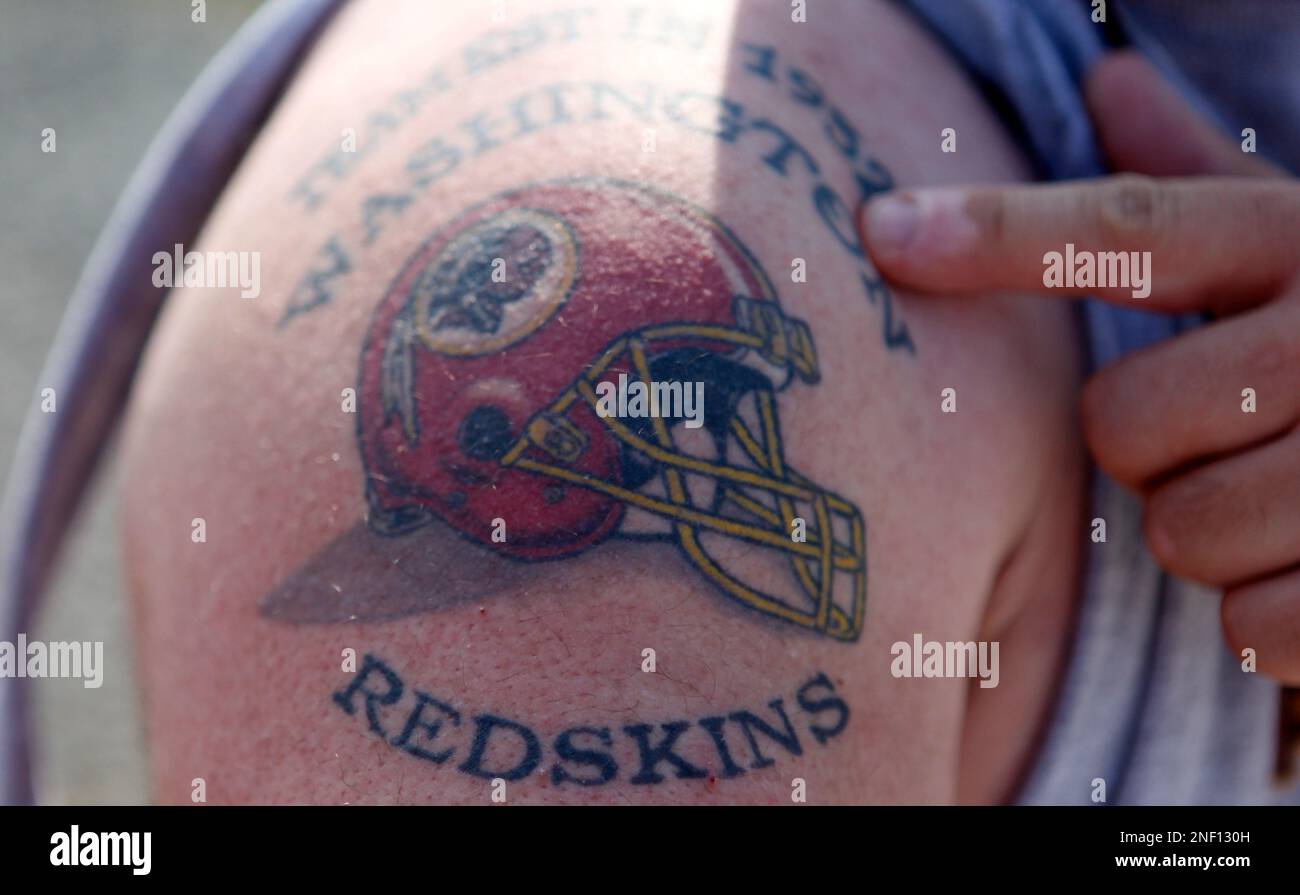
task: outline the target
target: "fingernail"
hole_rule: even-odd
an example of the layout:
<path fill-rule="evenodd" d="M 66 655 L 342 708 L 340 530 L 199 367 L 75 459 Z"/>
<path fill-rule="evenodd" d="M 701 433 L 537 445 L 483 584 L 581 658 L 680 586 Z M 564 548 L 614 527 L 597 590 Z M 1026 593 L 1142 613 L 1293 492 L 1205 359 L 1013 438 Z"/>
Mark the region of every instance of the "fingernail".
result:
<path fill-rule="evenodd" d="M 867 243 L 873 251 L 880 254 L 897 255 L 904 253 L 917 234 L 920 223 L 920 213 L 915 199 L 908 195 L 901 195 L 884 197 L 871 202 L 867 207 L 864 232 Z"/>

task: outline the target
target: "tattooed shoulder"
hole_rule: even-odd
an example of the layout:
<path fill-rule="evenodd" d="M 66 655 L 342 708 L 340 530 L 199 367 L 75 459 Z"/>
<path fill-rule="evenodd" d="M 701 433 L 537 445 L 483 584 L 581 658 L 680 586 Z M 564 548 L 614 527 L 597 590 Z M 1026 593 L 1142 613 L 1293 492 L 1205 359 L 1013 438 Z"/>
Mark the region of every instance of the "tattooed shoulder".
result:
<path fill-rule="evenodd" d="M 736 235 L 710 214 L 676 197 L 638 184 L 606 179 L 574 179 L 523 186 L 471 208 L 436 233 L 405 265 L 375 311 L 360 359 L 357 436 L 364 464 L 369 533 L 397 538 L 431 525 L 458 533 L 475 574 L 503 559 L 517 563 L 561 561 L 616 539 L 656 540 L 673 545 L 719 594 L 770 617 L 845 642 L 859 637 L 866 601 L 865 524 L 856 505 L 802 474 L 785 456 L 779 408 L 782 393 L 816 386 L 821 376 L 810 326 L 782 310 L 773 283 Z M 755 581 L 729 566 L 729 542 L 776 553 L 784 570 Z M 271 615 L 294 616 L 283 587 L 266 606 Z M 653 232 L 654 252 L 634 250 L 629 235 Z M 352 607 L 348 616 L 374 616 L 377 606 Z"/>

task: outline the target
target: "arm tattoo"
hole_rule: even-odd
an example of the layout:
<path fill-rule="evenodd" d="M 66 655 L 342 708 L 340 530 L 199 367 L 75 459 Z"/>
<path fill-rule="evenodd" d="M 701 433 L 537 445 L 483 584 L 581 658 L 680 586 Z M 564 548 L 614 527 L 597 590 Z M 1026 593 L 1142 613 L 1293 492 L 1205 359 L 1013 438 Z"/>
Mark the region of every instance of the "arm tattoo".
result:
<path fill-rule="evenodd" d="M 578 725 L 544 738 L 533 725 L 487 712 L 470 715 L 444 700 L 408 686 L 395 669 L 372 655 L 365 656 L 361 667 L 347 685 L 332 695 L 333 704 L 351 717 L 364 717 L 368 732 L 410 756 L 467 776 L 490 780 L 518 781 L 539 775 L 552 786 L 598 787 L 621 782 L 637 786 L 688 780 L 706 787 L 803 755 L 806 748 L 823 747 L 846 728 L 850 712 L 828 675 L 818 672 L 795 690 L 792 701 L 778 695 L 759 710 L 742 709 L 706 717 L 617 726 Z"/>
<path fill-rule="evenodd" d="M 333 546 L 357 560 L 386 552 L 381 581 L 357 589 L 309 564 L 264 600 L 263 613 L 286 620 L 319 622 L 392 618 L 509 588 L 521 579 L 522 569 L 633 541 L 665 543 L 721 595 L 764 616 L 842 642 L 860 637 L 866 605 L 865 522 L 856 505 L 797 471 L 787 460 L 779 413 L 784 394 L 816 386 L 822 376 L 810 325 L 783 311 L 774 284 L 735 232 L 701 208 L 647 185 L 599 177 L 525 184 L 466 209 L 435 233 L 409 258 L 376 307 L 361 351 L 356 432 L 365 470 L 366 524 Z M 354 254 L 399 222 L 429 186 L 537 131 L 615 120 L 678 127 L 750 156 L 756 170 L 802 187 L 826 237 L 861 268 L 851 284 L 879 314 L 885 346 L 914 356 L 916 348 L 887 286 L 874 273 L 858 241 L 851 206 L 894 185 L 889 171 L 869 153 L 864 138 L 810 74 L 786 63 L 774 47 L 741 43 L 736 52 L 736 76 L 769 87 L 787 114 L 818 116 L 821 140 L 804 145 L 776 120 L 729 98 L 650 83 L 560 82 L 530 88 L 435 135 L 411 152 L 388 191 L 363 197 L 349 225 L 322 249 L 279 322 L 282 327 L 352 288 Z M 370 139 L 381 140 L 454 85 L 521 54 L 582 37 L 596 11 L 582 10 L 526 22 L 515 31 L 479 39 L 386 107 Z M 698 52 L 708 27 L 676 20 L 655 24 L 643 8 L 625 21 L 615 40 L 652 40 Z M 359 164 L 329 155 L 311 168 L 291 194 L 311 214 L 333 198 L 332 189 Z M 736 541 L 767 552 L 769 565 L 733 568 Z M 835 164 L 851 173 L 856 195 L 842 197 L 825 177 Z M 397 575 L 438 583 L 438 594 L 410 594 L 431 588 L 389 586 Z M 374 541 L 405 542 L 416 534 L 439 539 L 414 548 L 372 546 Z"/>

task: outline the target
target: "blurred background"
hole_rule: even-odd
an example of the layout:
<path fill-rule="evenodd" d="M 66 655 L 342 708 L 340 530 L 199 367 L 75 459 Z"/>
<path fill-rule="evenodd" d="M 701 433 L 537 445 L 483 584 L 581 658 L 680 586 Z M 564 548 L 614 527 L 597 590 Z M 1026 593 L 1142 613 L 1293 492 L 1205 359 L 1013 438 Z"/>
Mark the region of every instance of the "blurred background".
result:
<path fill-rule="evenodd" d="M 37 397 L 42 364 L 81 268 L 124 185 L 166 117 L 204 65 L 259 5 L 259 0 L 207 0 L 205 23 L 191 21 L 191 0 L 0 0 L 0 283 L 0 470 L 8 471 L 23 419 Z M 37 800 L 46 804 L 140 803 L 149 799 L 140 706 L 133 675 L 133 644 L 119 560 L 115 521 L 115 467 L 110 456 L 68 544 L 50 595 L 28 636 L 38 640 L 104 640 L 104 684 L 89 690 L 77 679 L 43 679 L 30 687 L 34 715 Z M 56 153 L 41 152 L 42 130 L 56 130 Z"/>

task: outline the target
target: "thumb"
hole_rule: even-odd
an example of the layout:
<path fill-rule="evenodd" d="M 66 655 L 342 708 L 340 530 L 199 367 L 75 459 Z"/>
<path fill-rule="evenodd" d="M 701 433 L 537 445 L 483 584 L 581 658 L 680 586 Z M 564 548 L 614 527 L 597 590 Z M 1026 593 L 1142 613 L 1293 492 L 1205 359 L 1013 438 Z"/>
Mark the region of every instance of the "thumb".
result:
<path fill-rule="evenodd" d="M 1276 166 L 1242 151 L 1239 144 L 1217 130 L 1178 95 L 1149 62 L 1133 51 L 1119 51 L 1102 58 L 1086 76 L 1085 100 L 1104 151 L 1115 169 L 1158 177 L 1182 177 L 1199 175 L 1276 176 L 1282 173 Z"/>

